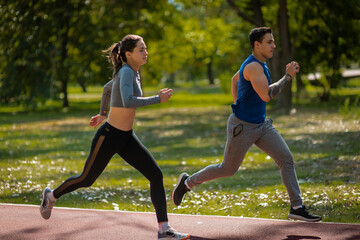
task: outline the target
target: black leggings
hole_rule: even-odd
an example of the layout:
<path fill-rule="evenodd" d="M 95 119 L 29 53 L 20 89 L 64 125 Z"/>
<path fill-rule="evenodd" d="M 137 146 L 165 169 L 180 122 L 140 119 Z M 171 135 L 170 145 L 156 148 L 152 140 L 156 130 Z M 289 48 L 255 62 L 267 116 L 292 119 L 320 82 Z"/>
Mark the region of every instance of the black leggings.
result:
<path fill-rule="evenodd" d="M 78 175 L 70 177 L 54 190 L 54 197 L 58 198 L 65 194 L 82 187 L 87 187 L 91 186 L 104 170 L 115 153 L 119 154 L 124 160 L 144 175 L 150 182 L 150 193 L 152 202 L 155 208 L 158 222 L 168 221 L 166 205 L 166 197 L 163 182 L 163 175 L 160 168 L 151 154 L 140 141 L 132 130 L 128 131 L 124 131 L 117 129 L 106 122 L 106 123 L 99 128 L 92 142 L 90 153 L 82 173 Z"/>

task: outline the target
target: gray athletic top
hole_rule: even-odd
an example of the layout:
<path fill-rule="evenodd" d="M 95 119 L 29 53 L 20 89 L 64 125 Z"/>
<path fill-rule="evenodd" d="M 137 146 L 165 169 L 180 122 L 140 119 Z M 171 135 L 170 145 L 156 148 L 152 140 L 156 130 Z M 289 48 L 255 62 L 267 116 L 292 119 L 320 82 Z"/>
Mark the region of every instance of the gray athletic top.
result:
<path fill-rule="evenodd" d="M 104 87 L 101 102 L 100 111 L 100 115 L 105 116 L 106 117 L 110 100 L 110 107 L 134 108 L 160 103 L 160 99 L 159 95 L 148 97 L 142 97 L 143 93 L 142 92 L 140 81 L 140 75 L 129 66 L 130 65 L 125 64 L 121 68 L 116 75 L 114 79 L 105 84 Z"/>

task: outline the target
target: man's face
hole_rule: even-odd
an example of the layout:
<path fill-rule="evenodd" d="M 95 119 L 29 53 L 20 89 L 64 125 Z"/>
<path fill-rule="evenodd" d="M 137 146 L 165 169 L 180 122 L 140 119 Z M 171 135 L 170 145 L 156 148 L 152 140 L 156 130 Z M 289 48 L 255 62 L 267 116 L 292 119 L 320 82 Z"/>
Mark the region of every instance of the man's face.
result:
<path fill-rule="evenodd" d="M 273 35 L 270 33 L 268 33 L 264 35 L 264 38 L 263 38 L 261 43 L 257 42 L 256 41 L 258 52 L 266 58 L 271 58 L 273 55 L 274 50 L 276 47 L 275 43 L 273 42 L 275 41 Z"/>

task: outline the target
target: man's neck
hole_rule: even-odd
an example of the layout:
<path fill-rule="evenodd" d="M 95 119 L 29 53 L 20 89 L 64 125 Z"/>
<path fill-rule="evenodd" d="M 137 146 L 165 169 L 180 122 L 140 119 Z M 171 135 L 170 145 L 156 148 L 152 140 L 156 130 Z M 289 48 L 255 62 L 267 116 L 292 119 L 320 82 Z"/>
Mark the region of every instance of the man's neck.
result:
<path fill-rule="evenodd" d="M 257 60 L 263 63 L 265 63 L 267 59 L 262 55 L 258 53 L 255 53 L 253 50 L 252 54 Z"/>

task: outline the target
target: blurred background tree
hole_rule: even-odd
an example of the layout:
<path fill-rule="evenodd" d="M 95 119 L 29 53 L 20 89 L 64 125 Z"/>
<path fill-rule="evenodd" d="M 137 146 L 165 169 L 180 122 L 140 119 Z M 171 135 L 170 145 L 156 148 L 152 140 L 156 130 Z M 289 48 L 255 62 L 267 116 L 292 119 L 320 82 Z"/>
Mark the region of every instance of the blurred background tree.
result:
<path fill-rule="evenodd" d="M 143 84 L 155 85 L 161 83 L 174 86 L 179 82 L 190 81 L 195 82 L 206 78 L 209 84 L 221 84 L 223 91 L 229 91 L 231 77 L 239 68 L 241 63 L 252 52 L 248 40 L 248 34 L 251 29 L 258 26 L 269 26 L 273 28 L 277 47 L 274 57 L 268 62 L 271 69 L 273 81 L 277 81 L 284 73 L 286 63 L 292 60 L 300 61 L 302 76 L 319 71 L 322 77 L 318 81 L 323 88 L 323 93 L 318 97 L 325 101 L 330 98 L 330 88 L 338 88 L 341 81 L 343 68 L 354 62 L 359 64 L 360 1 L 354 0 L 340 2 L 328 0 L 324 1 L 317 0 L 303 1 L 272 0 L 268 1 L 254 0 L 194 0 L 124 1 L 80 0 L 53 0 L 39 1 L 33 0 L 23 1 L 19 0 L 9 1 L 0 0 L 0 104 L 21 104 L 34 108 L 51 98 L 61 98 L 63 107 L 69 106 L 67 91 L 69 84 L 79 84 L 85 92 L 88 85 L 107 83 L 112 73 L 110 67 L 100 52 L 129 33 L 143 36 L 148 47 L 149 55 L 149 62 L 141 71 Z M 291 108 L 292 93 L 290 87 L 276 99 L 276 106 L 287 111 Z M 296 77 L 297 91 L 304 91 L 305 78 Z"/>
<path fill-rule="evenodd" d="M 349 66 L 352 63 L 359 63 L 360 49 L 359 45 L 360 41 L 360 1 L 352 0 L 344 2 L 338 1 L 325 1 L 312 0 L 308 1 L 296 1 L 292 2 L 292 9 L 298 9 L 302 14 L 294 14 L 294 26 L 297 33 L 295 58 L 301 62 L 302 71 L 306 73 L 313 73 L 318 72 L 320 73 L 318 81 L 323 90 L 319 97 L 322 101 L 328 101 L 330 97 L 330 88 L 337 88 L 343 79 L 342 73 L 344 68 Z M 302 88 L 302 82 L 298 88 Z"/>

